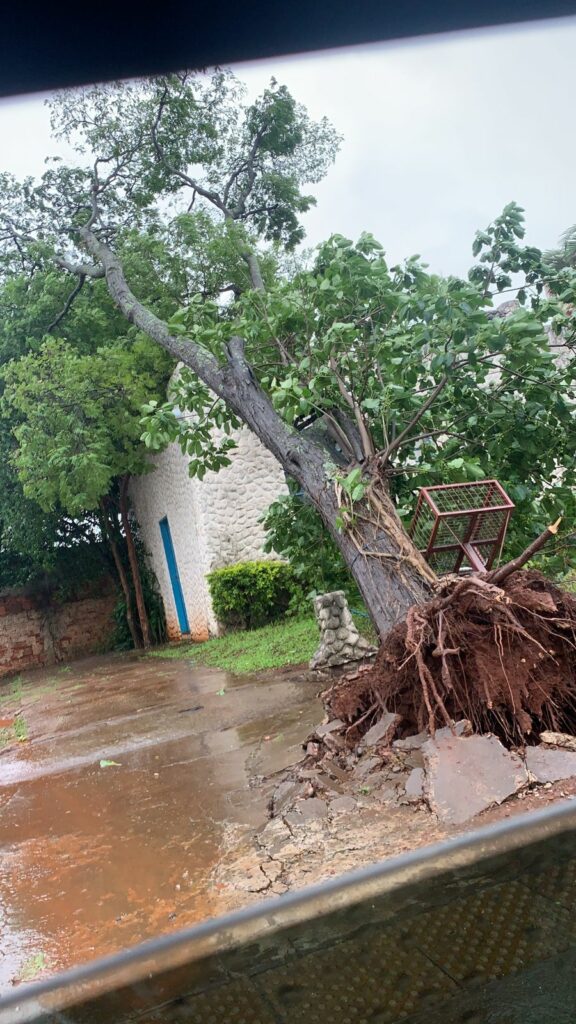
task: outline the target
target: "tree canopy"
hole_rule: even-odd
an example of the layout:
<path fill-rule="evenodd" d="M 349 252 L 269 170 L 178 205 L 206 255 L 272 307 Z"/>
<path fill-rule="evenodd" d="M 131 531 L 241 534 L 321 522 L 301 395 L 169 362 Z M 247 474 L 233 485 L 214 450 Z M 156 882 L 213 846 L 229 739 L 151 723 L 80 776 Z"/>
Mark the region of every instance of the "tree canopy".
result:
<path fill-rule="evenodd" d="M 313 266 L 261 293 L 252 291 L 237 300 L 233 317 L 223 322 L 215 305 L 203 303 L 200 317 L 193 303 L 171 320 L 171 331 L 199 338 L 217 354 L 234 333 L 246 338 L 246 354 L 284 420 L 302 428 L 320 419 L 350 472 L 336 469 L 354 501 L 363 497 L 367 485 L 354 466 L 375 465 L 388 480 L 405 523 L 410 522 L 418 487 L 437 483 L 462 482 L 496 475 L 517 505 L 509 536 L 509 553 L 515 554 L 560 513 L 573 523 L 576 511 L 575 324 L 569 300 L 575 294 L 576 274 L 570 269 L 558 272 L 539 249 L 523 245 L 523 212 L 512 203 L 494 223 L 475 237 L 474 250 L 477 259 L 466 280 L 431 275 L 418 256 L 389 268 L 382 246 L 367 232 L 355 243 L 336 235 L 319 247 Z M 195 420 L 185 422 L 170 416 L 173 405 L 195 409 L 203 425 L 207 396 L 200 403 L 197 386 L 185 376 L 172 400 L 159 409 L 150 405 L 149 444 L 179 437 L 192 455 L 191 472 L 202 471 L 203 462 L 214 469 L 212 440 L 202 449 L 203 433 Z M 277 505 L 269 522 L 278 544 L 299 532 L 292 508 L 303 503 L 289 496 Z M 556 570 L 571 564 L 570 550 L 560 549 Z M 311 525 L 309 515 L 302 509 L 303 535 Z M 499 297 L 514 297 L 499 309 Z"/>

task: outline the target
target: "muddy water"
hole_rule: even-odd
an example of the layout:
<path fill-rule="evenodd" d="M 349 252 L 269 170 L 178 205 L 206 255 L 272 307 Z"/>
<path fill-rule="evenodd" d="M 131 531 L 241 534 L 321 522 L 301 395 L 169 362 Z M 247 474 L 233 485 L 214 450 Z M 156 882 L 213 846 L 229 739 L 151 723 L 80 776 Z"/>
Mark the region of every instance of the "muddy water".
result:
<path fill-rule="evenodd" d="M 179 661 L 126 656 L 81 662 L 66 670 L 29 674 L 20 685 L 0 685 L 0 718 L 21 711 L 29 738 L 22 742 L 11 741 L 0 750 L 0 993 L 21 980 L 31 980 L 196 922 L 218 912 L 218 891 L 210 883 L 210 874 L 223 855 L 237 845 L 240 850 L 266 818 L 266 788 L 259 780 L 298 759 L 302 740 L 321 714 L 313 681 L 290 672 L 263 679 L 232 676 Z"/>

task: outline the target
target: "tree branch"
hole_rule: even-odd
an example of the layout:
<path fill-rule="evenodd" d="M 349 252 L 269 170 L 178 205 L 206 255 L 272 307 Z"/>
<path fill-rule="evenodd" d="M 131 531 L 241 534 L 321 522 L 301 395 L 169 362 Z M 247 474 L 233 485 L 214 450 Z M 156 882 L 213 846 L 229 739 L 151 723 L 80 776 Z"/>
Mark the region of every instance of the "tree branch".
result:
<path fill-rule="evenodd" d="M 165 106 L 169 88 L 165 85 L 163 93 L 158 106 L 158 111 L 151 128 L 151 133 L 154 146 L 159 162 L 161 162 L 168 172 L 179 178 L 182 182 L 192 188 L 193 192 L 199 194 L 210 202 L 225 214 L 228 212 L 224 203 L 217 193 L 203 188 L 202 186 L 183 171 L 175 167 L 167 160 L 165 151 L 160 142 L 158 136 L 158 130 Z"/>
<path fill-rule="evenodd" d="M 81 263 L 75 263 L 63 257 L 56 256 L 55 261 L 56 265 L 70 273 L 77 276 L 88 277 L 95 279 L 105 278 L 105 273 L 104 268 L 100 266 Z"/>
<path fill-rule="evenodd" d="M 380 456 L 384 465 L 390 458 L 390 457 L 400 446 L 406 437 L 423 416 L 433 404 L 448 382 L 448 376 L 444 375 L 429 397 L 423 404 L 408 424 L 392 442 L 387 447 Z"/>
<path fill-rule="evenodd" d="M 519 569 L 529 561 L 544 545 L 548 541 L 557 534 L 562 518 L 561 516 L 555 523 L 550 525 L 516 558 L 488 574 L 487 581 L 494 585 L 500 586 L 508 576 Z"/>
<path fill-rule="evenodd" d="M 357 427 L 360 435 L 362 446 L 364 459 L 369 459 L 375 455 L 375 447 L 371 436 L 365 423 L 359 406 L 352 394 L 349 392 L 342 378 L 338 372 L 334 357 L 330 357 L 330 366 L 336 378 L 339 390 L 342 396 L 353 412 Z"/>
<path fill-rule="evenodd" d="M 236 219 L 244 214 L 246 201 L 251 191 L 254 184 L 256 174 L 255 163 L 256 156 L 267 126 L 263 125 L 257 132 L 254 138 L 250 151 L 246 160 L 237 171 L 232 174 L 225 188 L 224 197 L 224 201 L 227 206 L 230 191 L 233 181 L 237 179 L 244 168 L 247 172 L 247 182 L 244 188 L 240 192 L 239 197 L 231 211 L 233 218 Z"/>
<path fill-rule="evenodd" d="M 192 340 L 173 336 L 165 323 L 137 299 L 127 283 L 120 260 L 92 231 L 83 226 L 79 231 L 82 242 L 89 254 L 101 264 L 110 295 L 128 321 L 134 324 L 179 361 L 191 368 L 232 410 L 260 439 L 278 460 L 302 484 L 308 472 L 313 472 L 308 465 L 301 472 L 294 462 L 293 453 L 296 448 L 305 449 L 318 477 L 319 487 L 326 485 L 324 449 L 299 435 L 287 426 L 274 409 L 270 400 L 259 384 L 243 354 L 243 341 L 235 336 L 228 344 L 229 364 L 222 367 L 212 354 Z M 308 481 L 308 491 L 313 496 L 314 490 Z"/>
<path fill-rule="evenodd" d="M 64 319 L 71 307 L 75 299 L 84 286 L 86 278 L 84 274 L 80 274 L 77 283 L 72 291 L 69 295 L 62 310 L 50 324 L 47 328 L 45 334 L 51 334 L 55 327 Z"/>

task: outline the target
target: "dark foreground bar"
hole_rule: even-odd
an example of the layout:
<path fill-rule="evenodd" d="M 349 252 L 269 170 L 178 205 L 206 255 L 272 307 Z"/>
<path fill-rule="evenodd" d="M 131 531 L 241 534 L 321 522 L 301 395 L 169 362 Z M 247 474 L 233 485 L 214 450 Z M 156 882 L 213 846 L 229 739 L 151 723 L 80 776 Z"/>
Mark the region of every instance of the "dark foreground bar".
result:
<path fill-rule="evenodd" d="M 576 806 L 570 805 L 524 817 L 348 875 L 296 895 L 280 898 L 62 975 L 49 982 L 24 987 L 0 1003 L 0 1024 L 32 1021 L 83 1024 L 137 1021 L 141 1024 L 300 1024 L 530 1024 L 574 1024 L 576 1017 Z"/>

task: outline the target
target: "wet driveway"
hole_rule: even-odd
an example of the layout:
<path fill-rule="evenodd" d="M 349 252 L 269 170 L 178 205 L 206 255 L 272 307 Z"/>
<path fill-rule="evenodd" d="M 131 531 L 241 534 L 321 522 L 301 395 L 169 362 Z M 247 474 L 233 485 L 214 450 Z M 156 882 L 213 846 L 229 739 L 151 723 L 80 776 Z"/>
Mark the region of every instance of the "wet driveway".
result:
<path fill-rule="evenodd" d="M 31 980 L 197 922 L 218 912 L 218 889 L 210 880 L 212 871 L 227 851 L 241 847 L 266 820 L 266 789 L 259 780 L 298 760 L 302 742 L 321 713 L 311 678 L 293 672 L 250 678 L 194 667 L 185 661 L 121 656 L 83 661 L 69 668 L 28 674 L 21 683 L 0 683 L 0 719 L 21 711 L 19 735 L 0 750 L 0 993 L 21 980 Z"/>

